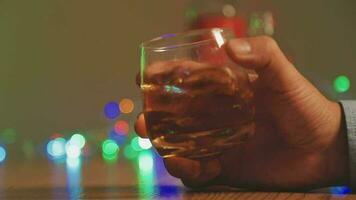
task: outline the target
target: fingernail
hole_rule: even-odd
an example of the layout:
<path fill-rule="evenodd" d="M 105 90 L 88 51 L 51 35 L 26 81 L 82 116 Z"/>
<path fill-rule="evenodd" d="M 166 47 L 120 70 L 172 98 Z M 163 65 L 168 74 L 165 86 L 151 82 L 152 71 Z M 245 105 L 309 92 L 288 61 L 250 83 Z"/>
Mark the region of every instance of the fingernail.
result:
<path fill-rule="evenodd" d="M 231 50 L 235 53 L 234 54 L 240 55 L 243 54 L 247 54 L 251 53 L 252 49 L 250 44 L 245 40 L 241 39 L 234 39 L 236 40 L 231 40 L 229 45 L 230 45 Z"/>

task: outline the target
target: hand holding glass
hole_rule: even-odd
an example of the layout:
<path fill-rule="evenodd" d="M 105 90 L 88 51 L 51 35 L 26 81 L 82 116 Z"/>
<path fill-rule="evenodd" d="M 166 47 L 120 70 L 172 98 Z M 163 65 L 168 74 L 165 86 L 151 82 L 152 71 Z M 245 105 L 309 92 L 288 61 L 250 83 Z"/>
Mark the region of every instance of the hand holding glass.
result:
<path fill-rule="evenodd" d="M 140 86 L 143 92 L 144 106 L 144 113 L 149 137 L 160 155 L 164 157 L 178 156 L 192 158 L 202 158 L 217 155 L 234 146 L 239 145 L 247 141 L 254 132 L 254 107 L 252 101 L 253 96 L 247 71 L 230 60 L 224 49 L 225 42 L 235 36 L 230 30 L 216 28 L 212 29 L 198 30 L 177 34 L 168 34 L 141 44 L 141 82 Z"/>

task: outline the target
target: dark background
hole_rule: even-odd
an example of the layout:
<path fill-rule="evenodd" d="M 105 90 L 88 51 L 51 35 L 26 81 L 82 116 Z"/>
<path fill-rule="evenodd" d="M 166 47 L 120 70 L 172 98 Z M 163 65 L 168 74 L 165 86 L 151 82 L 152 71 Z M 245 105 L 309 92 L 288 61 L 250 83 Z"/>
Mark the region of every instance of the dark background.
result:
<path fill-rule="evenodd" d="M 103 114 L 103 106 L 110 101 L 118 101 L 126 96 L 136 102 L 134 113 L 127 117 L 132 123 L 141 108 L 140 93 L 134 82 L 135 75 L 139 68 L 139 43 L 164 33 L 179 32 L 186 29 L 187 24 L 184 14 L 188 1 L 184 0 L 175 1 L 159 0 L 144 1 L 140 0 L 77 0 L 73 1 L 51 0 L 34 0 L 30 1 L 16 0 L 0 0 L 0 131 L 10 128 L 16 131 L 18 138 L 42 141 L 56 132 L 64 132 L 78 129 L 103 131 L 109 125 Z M 240 0 L 240 10 L 272 10 L 277 21 L 275 37 L 286 52 L 291 55 L 298 69 L 329 97 L 335 99 L 352 99 L 356 91 L 352 84 L 356 81 L 356 61 L 354 56 L 356 47 L 356 2 L 352 0 L 308 0 L 292 1 L 278 0 L 262 1 Z M 351 88 L 347 93 L 339 94 L 333 90 L 333 80 L 342 73 L 351 79 Z"/>

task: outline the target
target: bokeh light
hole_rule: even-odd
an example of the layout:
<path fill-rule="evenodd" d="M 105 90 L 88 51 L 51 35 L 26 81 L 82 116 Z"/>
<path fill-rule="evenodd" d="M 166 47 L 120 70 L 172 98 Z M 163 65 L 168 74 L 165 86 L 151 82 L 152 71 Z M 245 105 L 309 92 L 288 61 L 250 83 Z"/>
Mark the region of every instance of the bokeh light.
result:
<path fill-rule="evenodd" d="M 66 140 L 63 138 L 57 138 L 48 142 L 46 147 L 47 151 L 47 152 L 51 157 L 56 159 L 57 158 L 61 158 L 65 156 L 66 152 Z"/>
<path fill-rule="evenodd" d="M 74 144 L 72 144 L 69 142 L 67 142 L 65 146 L 66 153 L 68 158 L 79 158 L 81 154 L 81 148 L 78 146 Z"/>
<path fill-rule="evenodd" d="M 22 148 L 24 154 L 27 159 L 33 159 L 31 158 L 35 157 L 35 147 L 33 143 L 31 143 L 33 142 L 29 140 L 25 140 L 23 143 Z"/>
<path fill-rule="evenodd" d="M 350 88 L 350 81 L 348 77 L 344 75 L 339 75 L 341 76 L 337 76 L 334 81 L 334 88 L 338 93 L 342 93 L 347 92 Z"/>
<path fill-rule="evenodd" d="M 114 128 L 115 132 L 118 134 L 122 135 L 126 135 L 128 133 L 129 129 L 129 125 L 126 121 L 120 120 L 116 122 Z"/>
<path fill-rule="evenodd" d="M 118 154 L 107 154 L 103 153 L 102 155 L 105 161 L 112 162 L 116 161 L 118 157 Z"/>
<path fill-rule="evenodd" d="M 6 158 L 6 151 L 4 147 L 0 146 L 0 163 L 2 163 Z"/>
<path fill-rule="evenodd" d="M 116 130 L 112 130 L 109 134 L 109 139 L 114 140 L 118 145 L 122 145 L 126 142 L 127 136 L 122 134 L 118 134 L 114 131 Z"/>
<path fill-rule="evenodd" d="M 0 138 L 4 143 L 11 144 L 15 142 L 16 140 L 16 134 L 17 136 L 15 129 L 9 128 L 5 129 L 4 129 L 1 134 L 1 138 Z"/>
<path fill-rule="evenodd" d="M 118 103 L 114 102 L 110 102 L 106 104 L 104 108 L 104 112 L 105 116 L 109 119 L 114 119 L 120 116 L 120 109 Z"/>
<path fill-rule="evenodd" d="M 77 146 L 81 149 L 85 146 L 86 140 L 84 136 L 80 134 L 76 134 L 72 135 L 72 136 L 69 141 L 70 144 Z"/>
<path fill-rule="evenodd" d="M 52 134 L 51 138 L 53 139 L 61 137 L 63 137 L 62 134 L 58 133 L 53 133 L 55 134 Z"/>
<path fill-rule="evenodd" d="M 83 191 L 81 182 L 82 175 L 81 170 L 82 172 L 82 162 L 80 158 L 68 158 L 67 156 L 66 163 L 66 177 L 67 181 L 66 183 L 66 187 L 68 194 L 68 199 L 81 199 L 82 197 L 82 191 Z"/>
<path fill-rule="evenodd" d="M 153 156 L 151 151 L 143 151 L 139 153 L 138 158 L 138 182 L 140 198 L 143 199 L 150 199 L 150 197 L 146 194 L 151 194 L 157 192 L 155 189 L 156 184 L 156 180 L 154 166 L 154 161 Z"/>
<path fill-rule="evenodd" d="M 351 193 L 351 189 L 349 187 L 343 186 L 339 186 L 335 187 L 331 187 L 330 190 L 330 191 L 334 197 L 341 198 L 345 197 L 347 194 Z"/>
<path fill-rule="evenodd" d="M 140 171 L 144 171 L 147 172 L 152 170 L 153 168 L 153 164 L 154 164 L 153 160 L 153 156 L 152 156 L 151 152 L 144 151 L 140 153 L 139 156 L 138 160 L 139 168 Z"/>
<path fill-rule="evenodd" d="M 102 150 L 103 154 L 108 155 L 113 155 L 117 154 L 118 150 L 119 152 L 119 147 L 115 141 L 110 139 L 106 140 L 102 143 Z"/>
<path fill-rule="evenodd" d="M 236 15 L 236 10 L 234 6 L 230 4 L 227 4 L 222 7 L 222 12 L 224 15 L 224 16 L 228 17 L 232 17 Z"/>
<path fill-rule="evenodd" d="M 190 21 L 195 20 L 198 16 L 198 14 L 195 8 L 193 7 L 188 8 L 185 12 L 185 15 L 186 19 Z"/>
<path fill-rule="evenodd" d="M 130 144 L 133 150 L 137 151 L 141 151 L 142 149 L 140 146 L 138 140 L 139 142 L 139 137 L 136 137 L 132 138 L 132 139 Z"/>
<path fill-rule="evenodd" d="M 146 150 L 151 148 L 152 146 L 152 145 L 149 139 L 145 138 L 140 138 L 139 136 L 138 141 L 138 143 L 141 149 L 142 149 Z"/>
<path fill-rule="evenodd" d="M 120 107 L 120 111 L 123 113 L 131 113 L 134 109 L 134 103 L 131 99 L 125 98 L 121 100 L 119 105 Z"/>
<path fill-rule="evenodd" d="M 81 163 L 81 159 L 76 158 L 72 158 L 68 157 L 66 160 L 66 163 L 67 167 L 68 167 L 72 169 L 76 169 L 80 167 Z"/>
<path fill-rule="evenodd" d="M 137 157 L 138 153 L 138 152 L 134 150 L 131 146 L 132 145 L 128 145 L 126 146 L 125 146 L 124 150 L 124 154 L 125 158 L 129 159 L 133 159 Z"/>

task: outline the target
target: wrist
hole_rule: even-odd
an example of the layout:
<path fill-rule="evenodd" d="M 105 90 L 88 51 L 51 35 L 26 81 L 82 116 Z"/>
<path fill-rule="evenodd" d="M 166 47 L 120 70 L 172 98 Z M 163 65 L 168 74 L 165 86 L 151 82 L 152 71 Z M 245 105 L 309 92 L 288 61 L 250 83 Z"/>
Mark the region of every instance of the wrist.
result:
<path fill-rule="evenodd" d="M 349 185 L 349 171 L 348 148 L 347 137 L 346 124 L 342 110 L 340 105 L 336 103 L 333 103 L 337 108 L 334 114 L 338 115 L 337 119 L 338 123 L 338 128 L 333 141 L 327 149 L 326 148 L 325 155 L 327 169 L 324 177 L 327 179 L 325 180 L 327 185 Z"/>

